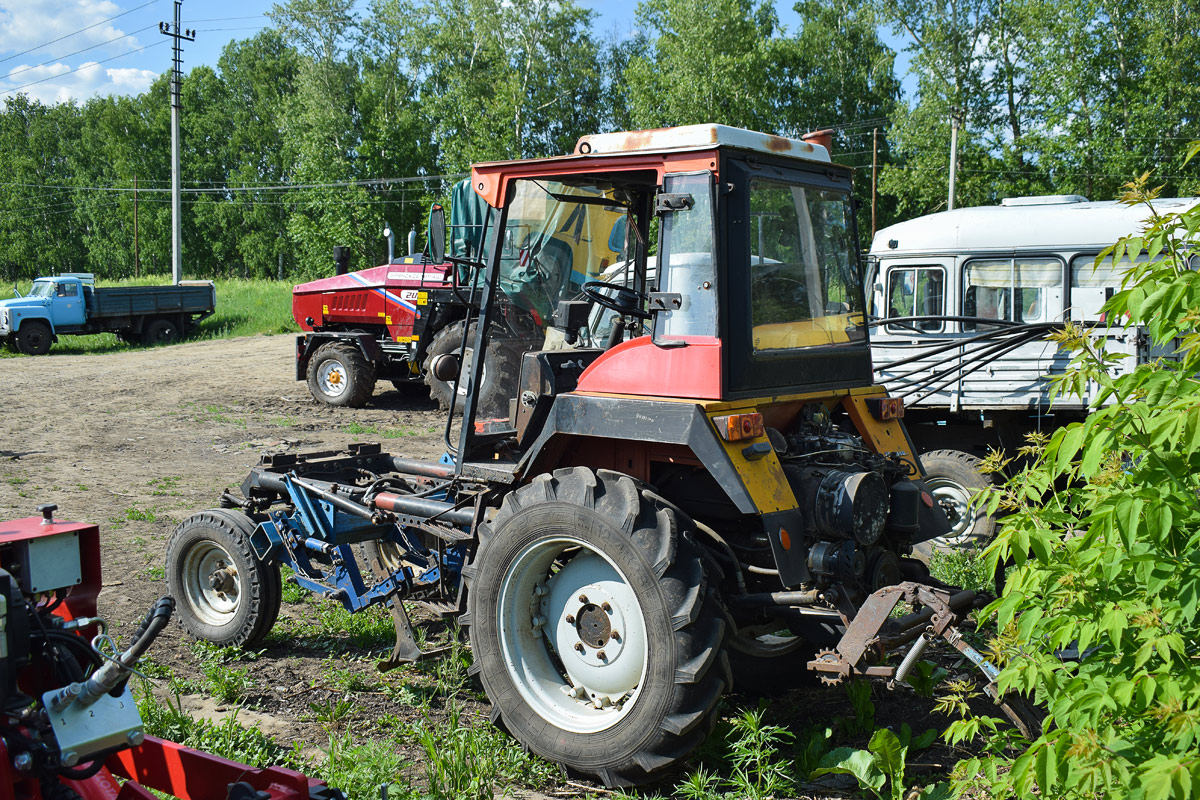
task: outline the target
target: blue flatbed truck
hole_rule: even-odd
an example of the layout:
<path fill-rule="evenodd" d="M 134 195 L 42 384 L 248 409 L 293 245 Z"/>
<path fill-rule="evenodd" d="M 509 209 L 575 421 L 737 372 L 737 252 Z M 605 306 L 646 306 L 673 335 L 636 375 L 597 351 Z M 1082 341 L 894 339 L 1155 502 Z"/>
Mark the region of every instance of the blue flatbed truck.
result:
<path fill-rule="evenodd" d="M 192 281 L 163 286 L 96 287 L 92 273 L 65 273 L 57 276 L 37 278 L 28 294 L 0 301 L 0 340 L 27 355 L 44 355 L 61 334 L 82 335 L 112 332 L 125 341 L 149 345 L 170 343 L 191 332 L 199 322 L 215 312 L 215 289 L 211 281 Z"/>

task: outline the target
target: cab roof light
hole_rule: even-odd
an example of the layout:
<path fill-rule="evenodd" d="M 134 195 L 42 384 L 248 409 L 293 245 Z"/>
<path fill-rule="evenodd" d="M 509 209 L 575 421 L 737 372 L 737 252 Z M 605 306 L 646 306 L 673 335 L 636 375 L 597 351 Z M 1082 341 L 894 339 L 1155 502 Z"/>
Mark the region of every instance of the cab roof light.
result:
<path fill-rule="evenodd" d="M 872 417 L 879 421 L 897 420 L 904 418 L 904 406 L 902 397 L 876 397 L 865 400 L 867 407 Z"/>
<path fill-rule="evenodd" d="M 756 438 L 764 435 L 764 425 L 761 413 L 754 412 L 713 417 L 713 422 L 721 438 L 729 442 L 733 442 Z"/>

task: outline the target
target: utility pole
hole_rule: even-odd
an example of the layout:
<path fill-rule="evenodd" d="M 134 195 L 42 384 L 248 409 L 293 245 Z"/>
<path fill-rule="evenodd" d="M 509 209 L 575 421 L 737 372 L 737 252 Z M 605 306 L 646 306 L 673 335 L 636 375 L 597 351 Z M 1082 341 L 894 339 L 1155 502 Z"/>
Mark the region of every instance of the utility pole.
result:
<path fill-rule="evenodd" d="M 873 135 L 872 161 L 871 184 L 871 235 L 873 240 L 877 227 L 877 165 L 878 143 L 878 128 L 873 128 Z"/>
<path fill-rule="evenodd" d="M 160 33 L 173 38 L 172 54 L 171 116 L 172 200 L 172 280 L 177 285 L 182 279 L 181 251 L 182 247 L 181 224 L 180 145 L 180 121 L 181 102 L 180 97 L 182 70 L 181 41 L 195 41 L 195 30 L 181 30 L 181 10 L 182 0 L 174 0 L 174 25 L 160 21 Z"/>
<path fill-rule="evenodd" d="M 134 238 L 135 260 L 135 277 L 140 277 L 139 235 L 138 234 L 138 182 L 137 177 L 135 174 L 133 178 L 134 212 Z"/>
<path fill-rule="evenodd" d="M 956 176 L 957 166 L 957 141 L 960 124 L 960 118 L 957 110 L 952 110 L 951 117 L 952 132 L 951 133 L 951 144 L 948 193 L 948 210 L 953 210 L 955 206 Z"/>

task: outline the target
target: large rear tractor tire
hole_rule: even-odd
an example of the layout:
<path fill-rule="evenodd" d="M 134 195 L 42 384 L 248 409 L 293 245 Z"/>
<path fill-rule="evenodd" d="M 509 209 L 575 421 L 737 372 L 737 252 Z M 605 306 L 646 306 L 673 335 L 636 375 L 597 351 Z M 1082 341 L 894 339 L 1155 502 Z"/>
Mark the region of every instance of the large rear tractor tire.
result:
<path fill-rule="evenodd" d="M 256 556 L 249 542 L 256 524 L 242 513 L 225 509 L 214 509 L 192 515 L 176 528 L 168 542 L 166 554 L 166 578 L 170 594 L 177 599 L 177 617 L 186 631 L 196 637 L 221 646 L 236 645 L 250 648 L 265 637 L 277 619 L 282 595 L 279 565 L 262 563 Z"/>
<path fill-rule="evenodd" d="M 475 326 L 467 327 L 465 322 L 459 321 L 444 328 L 436 334 L 427 349 L 423 369 L 431 398 L 436 401 L 442 410 L 450 410 L 452 398 L 455 416 L 462 415 L 466 400 L 466 391 L 472 367 Z M 519 351 L 515 345 L 493 338 L 489 339 L 488 351 L 483 370 L 477 404 L 477 419 L 508 417 L 508 401 L 515 391 L 519 361 Z M 438 356 L 448 353 L 458 355 L 465 339 L 467 343 L 457 380 L 443 381 L 434 376 L 432 366 Z"/>
<path fill-rule="evenodd" d="M 715 721 L 718 702 L 732 683 L 723 646 L 727 620 L 709 583 L 702 554 L 686 529 L 687 521 L 648 497 L 642 484 L 615 472 L 577 467 L 544 475 L 506 497 L 495 519 L 480 527 L 478 556 L 466 568 L 469 608 L 465 618 L 480 678 L 494 705 L 493 718 L 533 752 L 614 786 L 642 783 L 674 766 L 706 737 Z"/>
<path fill-rule="evenodd" d="M 26 355 L 44 355 L 50 351 L 53 340 L 53 335 L 51 329 L 46 323 L 36 320 L 30 320 L 23 323 L 15 335 L 16 350 Z"/>
<path fill-rule="evenodd" d="M 972 496 L 980 490 L 992 485 L 991 481 L 980 469 L 980 459 L 968 453 L 954 450 L 938 450 L 921 454 L 920 459 L 926 471 L 925 486 L 937 501 L 948 501 L 953 511 L 952 528 L 947 535 L 916 544 L 913 556 L 927 563 L 934 551 L 947 552 L 981 549 L 989 543 L 995 534 L 996 521 Z"/>
<path fill-rule="evenodd" d="M 307 372 L 307 383 L 313 398 L 329 406 L 359 408 L 366 404 L 374 392 L 376 377 L 374 365 L 365 358 L 357 347 L 345 342 L 330 342 L 320 346 L 309 361 Z"/>

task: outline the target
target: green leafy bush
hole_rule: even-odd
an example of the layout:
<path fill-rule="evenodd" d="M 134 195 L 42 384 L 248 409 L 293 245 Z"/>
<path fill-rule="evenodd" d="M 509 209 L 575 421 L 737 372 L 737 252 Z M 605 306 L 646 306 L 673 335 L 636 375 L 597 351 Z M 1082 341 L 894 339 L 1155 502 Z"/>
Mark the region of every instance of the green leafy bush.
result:
<path fill-rule="evenodd" d="M 929 729 L 914 741 L 910 727 L 904 723 L 899 734 L 887 728 L 878 728 L 872 736 L 865 751 L 842 746 L 830 752 L 812 774 L 813 778 L 828 774 L 844 774 L 853 776 L 863 791 L 880 800 L 905 800 L 908 796 L 918 800 L 943 800 L 949 796 L 947 787 L 940 784 L 909 792 L 906 782 L 907 756 L 910 749 L 919 750 L 928 747 L 936 739 L 937 731 Z"/>
<path fill-rule="evenodd" d="M 1141 235 L 1122 240 L 1099 257 L 1129 266 L 1125 287 L 1104 306 L 1107 319 L 1145 327 L 1153 345 L 1172 355 L 1139 366 L 1120 378 L 1110 373 L 1118 358 L 1098 344 L 1105 331 L 1070 325 L 1055 338 L 1076 355 L 1055 390 L 1089 396 L 1093 409 L 1087 420 L 1032 439 L 1023 452 L 1032 458 L 1006 486 L 988 491 L 989 510 L 1008 513 L 998 537 L 986 552 L 990 568 L 1011 557 L 1014 562 L 1003 597 L 984 610 L 998 625 L 992 654 L 1004 665 L 999 687 L 1031 695 L 1047 709 L 1044 726 L 1031 742 L 1020 742 L 1015 759 L 997 746 L 994 755 L 960 764 L 961 786 L 976 785 L 989 797 L 1031 797 L 1035 784 L 1042 797 L 1185 798 L 1200 794 L 1200 385 L 1200 274 L 1187 266 L 1200 244 L 1200 208 L 1182 214 L 1154 214 Z M 967 717 L 947 731 L 951 742 L 999 728 L 993 720 Z M 1126 202 L 1152 205 L 1158 194 L 1143 177 L 1129 186 Z M 1143 251 L 1148 261 L 1130 263 Z"/>

